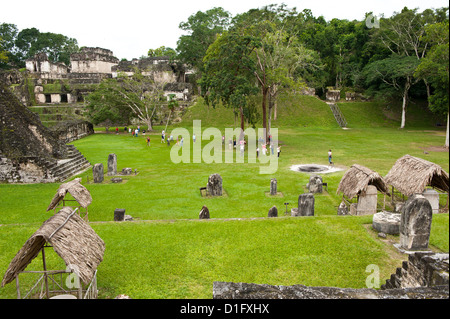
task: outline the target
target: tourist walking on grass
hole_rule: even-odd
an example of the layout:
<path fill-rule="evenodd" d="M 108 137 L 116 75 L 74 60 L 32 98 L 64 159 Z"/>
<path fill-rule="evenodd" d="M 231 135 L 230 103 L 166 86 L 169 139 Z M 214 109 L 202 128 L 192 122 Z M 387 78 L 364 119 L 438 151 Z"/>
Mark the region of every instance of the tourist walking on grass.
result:
<path fill-rule="evenodd" d="M 281 150 L 281 146 L 278 146 L 277 151 L 277 156 L 280 157 Z"/>
<path fill-rule="evenodd" d="M 331 148 L 328 152 L 328 157 L 329 165 L 333 165 L 332 158 L 332 153 Z"/>
<path fill-rule="evenodd" d="M 150 137 L 147 137 L 147 146 L 150 146 Z"/>

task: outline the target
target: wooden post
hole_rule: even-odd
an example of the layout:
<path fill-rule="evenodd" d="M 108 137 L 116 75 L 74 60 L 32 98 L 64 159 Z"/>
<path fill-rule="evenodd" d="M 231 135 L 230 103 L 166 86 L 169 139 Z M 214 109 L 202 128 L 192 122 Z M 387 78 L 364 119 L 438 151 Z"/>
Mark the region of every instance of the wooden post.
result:
<path fill-rule="evenodd" d="M 83 289 L 81 279 L 79 275 L 80 274 L 77 274 L 78 288 L 78 299 L 83 299 Z"/>
<path fill-rule="evenodd" d="M 19 274 L 17 274 L 16 277 L 16 287 L 17 295 L 17 299 L 21 299 L 20 291 L 19 280 Z"/>
<path fill-rule="evenodd" d="M 46 266 L 45 253 L 45 246 L 41 248 L 43 261 L 44 279 L 46 292 L 46 296 L 48 300 L 49 299 L 49 295 L 48 278 Z"/>

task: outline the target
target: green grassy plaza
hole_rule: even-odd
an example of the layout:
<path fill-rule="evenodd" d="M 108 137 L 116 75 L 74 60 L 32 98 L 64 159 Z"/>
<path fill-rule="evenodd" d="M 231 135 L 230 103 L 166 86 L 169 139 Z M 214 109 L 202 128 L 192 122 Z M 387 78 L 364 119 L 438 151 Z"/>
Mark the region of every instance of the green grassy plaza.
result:
<path fill-rule="evenodd" d="M 106 171 L 108 155 L 115 152 L 118 162 L 118 171 L 126 167 L 137 169 L 138 175 L 125 176 L 122 183 L 114 185 L 106 174 L 104 183 L 94 185 L 91 168 L 78 176 L 94 199 L 89 208 L 89 223 L 106 244 L 104 259 L 97 269 L 99 298 L 112 298 L 123 293 L 134 299 L 147 298 L 212 298 L 213 281 L 226 281 L 281 285 L 330 286 L 348 288 L 366 288 L 367 266 L 373 264 L 380 268 L 380 284 L 384 283 L 407 256 L 400 254 L 392 244 L 399 241 L 398 235 L 380 239 L 372 228 L 372 216 L 337 216 L 337 208 L 343 196 L 335 192 L 345 171 L 354 163 L 365 166 L 385 176 L 398 158 L 407 154 L 425 159 L 448 169 L 449 152 L 441 150 L 445 137 L 445 127 L 436 127 L 434 118 L 418 105 L 412 105 L 408 111 L 406 129 L 399 130 L 399 108 L 374 102 L 357 102 L 339 103 L 348 123 L 347 131 L 339 128 L 328 106 L 315 97 L 297 96 L 280 101 L 277 120 L 271 126 L 277 128 L 281 152 L 276 173 L 268 175 L 259 174 L 260 163 L 172 163 L 170 156 L 171 146 L 161 143 L 161 126 L 156 126 L 154 132 L 136 138 L 120 129 L 120 134 L 104 134 L 104 128 L 97 128 L 97 134 L 72 142 L 92 164 L 103 163 Z M 25 242 L 54 212 L 45 212 L 60 184 L 13 185 L 0 183 L 0 271 L 3 275 L 12 259 Z M 298 195 L 307 192 L 308 174 L 291 171 L 290 166 L 298 164 L 328 164 L 327 151 L 332 148 L 334 163 L 343 171 L 321 175 L 329 190 L 315 196 L 315 217 L 285 217 L 285 202 L 289 203 L 288 210 L 297 206 Z M 168 132 L 177 127 L 185 127 L 192 133 L 192 120 L 202 120 L 202 128 L 215 127 L 221 130 L 235 127 L 232 110 L 207 108 L 200 100 L 184 114 L 183 122 L 175 126 L 169 125 Z M 449 214 L 434 214 L 430 242 L 431 250 L 449 252 Z M 198 188 L 206 186 L 209 175 L 215 173 L 222 175 L 225 195 L 219 198 L 202 197 Z M 113 221 L 115 208 L 123 208 L 135 221 L 118 223 Z M 12 283 L 0 289 L 0 299 L 16 298 L 16 284 Z M 65 269 L 64 262 L 56 255 L 48 256 L 48 269 Z M 271 178 L 277 178 L 279 196 L 268 196 Z M 204 204 L 209 208 L 211 220 L 198 220 L 198 214 Z M 275 205 L 278 209 L 279 218 L 267 218 L 268 210 Z M 41 269 L 42 261 L 37 257 L 26 270 Z M 151 143 L 147 146 L 146 139 L 150 135 Z M 225 142 L 224 153 L 229 149 Z"/>

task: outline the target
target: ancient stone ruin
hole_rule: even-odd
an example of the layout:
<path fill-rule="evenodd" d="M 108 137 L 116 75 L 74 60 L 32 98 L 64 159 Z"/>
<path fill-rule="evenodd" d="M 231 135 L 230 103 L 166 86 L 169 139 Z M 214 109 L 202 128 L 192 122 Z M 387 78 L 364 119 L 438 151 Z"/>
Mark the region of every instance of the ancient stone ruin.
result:
<path fill-rule="evenodd" d="M 319 175 L 311 175 L 309 180 L 308 187 L 310 193 L 322 193 L 323 191 L 323 180 L 321 176 Z"/>
<path fill-rule="evenodd" d="M 210 219 L 210 215 L 209 210 L 206 206 L 203 206 L 199 214 L 199 219 Z"/>
<path fill-rule="evenodd" d="M 213 282 L 213 298 L 216 299 L 448 299 L 449 297 L 449 254 L 417 253 L 408 256 L 408 260 L 403 262 L 402 268 L 397 268 L 396 273 L 392 275 L 380 289 L 368 288 L 355 289 L 351 288 L 325 287 L 312 287 L 299 284 L 290 286 L 259 284 L 250 283 L 218 282 Z"/>
<path fill-rule="evenodd" d="M 383 211 L 373 215 L 373 221 L 372 225 L 375 230 L 382 233 L 393 235 L 399 235 L 400 231 L 401 214 L 397 213 L 387 212 Z"/>
<path fill-rule="evenodd" d="M 72 145 L 67 145 L 59 139 L 59 136 L 43 126 L 38 117 L 24 106 L 4 84 L 0 81 L 0 181 L 11 183 L 42 183 L 63 181 L 69 177 L 88 168 L 90 164 L 78 150 Z"/>
<path fill-rule="evenodd" d="M 109 153 L 107 166 L 108 166 L 107 176 L 112 176 L 117 175 L 117 155 L 113 153 L 111 154 L 110 155 Z"/>
<path fill-rule="evenodd" d="M 103 165 L 102 163 L 98 163 L 93 166 L 92 171 L 93 175 L 94 183 L 102 183 L 104 179 L 104 170 Z"/>
<path fill-rule="evenodd" d="M 273 207 L 269 209 L 268 216 L 269 217 L 278 217 L 278 211 L 276 206 L 273 206 Z"/>
<path fill-rule="evenodd" d="M 223 189 L 222 186 L 222 177 L 218 174 L 217 173 L 210 176 L 209 175 L 207 186 L 207 193 L 211 196 L 222 196 Z"/>
<path fill-rule="evenodd" d="M 272 178 L 270 184 L 270 195 L 277 195 L 277 180 L 276 178 Z"/>
<path fill-rule="evenodd" d="M 305 193 L 307 194 L 303 194 L 299 195 L 298 200 L 298 207 L 294 208 L 291 209 L 291 216 L 295 217 L 300 216 L 314 216 L 314 209 L 315 201 L 314 194 L 310 193 Z"/>
<path fill-rule="evenodd" d="M 432 208 L 430 203 L 423 195 L 417 194 L 410 197 L 404 205 L 401 216 L 400 229 L 400 247 L 406 250 L 419 250 L 428 248 L 431 227 L 432 217 Z"/>

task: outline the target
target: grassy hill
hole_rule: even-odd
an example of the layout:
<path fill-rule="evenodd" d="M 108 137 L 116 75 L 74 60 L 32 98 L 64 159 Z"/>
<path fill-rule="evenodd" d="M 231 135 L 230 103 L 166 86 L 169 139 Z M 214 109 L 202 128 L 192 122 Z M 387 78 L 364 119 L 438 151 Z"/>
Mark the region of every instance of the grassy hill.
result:
<path fill-rule="evenodd" d="M 334 129 L 339 127 L 327 103 L 316 97 L 297 94 L 281 94 L 278 100 L 278 115 L 277 120 L 272 120 L 272 127 L 281 128 L 293 127 L 304 128 L 313 127 Z M 340 101 L 338 105 L 347 121 L 349 128 L 399 128 L 401 117 L 401 101 L 385 102 L 380 101 L 358 102 L 350 102 Z M 235 118 L 233 110 L 220 106 L 215 108 L 207 105 L 202 98 L 198 98 L 197 102 L 191 106 L 183 117 L 183 121 L 175 126 L 190 127 L 193 120 L 201 120 L 203 125 L 213 126 L 218 128 L 229 127 L 235 127 L 239 125 L 239 118 Z M 407 109 L 406 120 L 406 129 L 444 129 L 444 127 L 435 127 L 439 123 L 445 125 L 447 119 L 436 116 L 427 108 L 426 101 L 411 101 Z M 253 101 L 257 106 L 257 111 L 261 117 L 260 96 Z M 262 126 L 261 118 L 257 126 Z"/>

